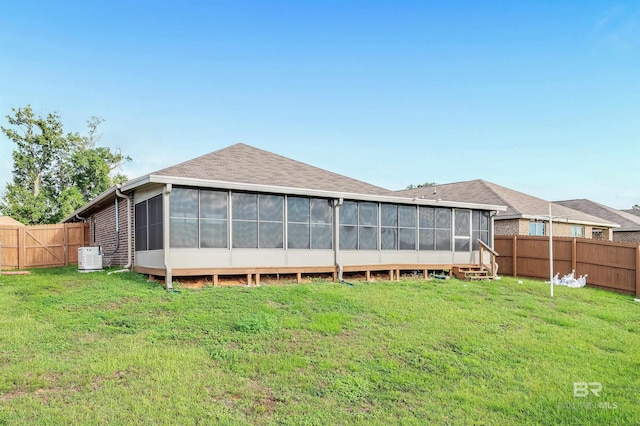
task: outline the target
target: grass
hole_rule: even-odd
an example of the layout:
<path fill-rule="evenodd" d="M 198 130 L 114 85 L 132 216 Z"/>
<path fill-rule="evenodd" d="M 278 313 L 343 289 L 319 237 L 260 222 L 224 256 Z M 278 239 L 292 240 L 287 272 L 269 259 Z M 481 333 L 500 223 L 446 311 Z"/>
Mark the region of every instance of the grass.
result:
<path fill-rule="evenodd" d="M 168 292 L 137 274 L 80 274 L 69 268 L 34 270 L 30 276 L 0 276 L 0 424 L 324 424 L 640 424 L 640 336 L 639 305 L 630 297 L 593 289 L 555 288 L 555 298 L 550 300 L 548 286 L 541 282 L 506 278 L 492 283 L 482 282 L 404 280 L 400 282 L 357 283 L 352 287 L 326 282 L 270 285 L 257 288 L 220 287 Z M 574 382 L 601 382 L 600 396 L 574 397 Z"/>

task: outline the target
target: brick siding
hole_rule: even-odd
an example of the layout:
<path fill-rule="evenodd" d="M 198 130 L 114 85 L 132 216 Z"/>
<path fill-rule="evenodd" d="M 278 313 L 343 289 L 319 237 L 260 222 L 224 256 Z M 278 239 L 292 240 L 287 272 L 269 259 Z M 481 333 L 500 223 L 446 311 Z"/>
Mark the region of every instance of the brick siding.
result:
<path fill-rule="evenodd" d="M 495 225 L 494 229 L 495 235 L 522 235 L 529 236 L 530 219 L 506 219 L 504 220 L 495 220 Z M 553 222 L 553 235 L 559 237 L 571 237 L 571 229 L 574 225 L 567 223 L 559 223 Z M 593 228 L 590 226 L 583 226 L 584 230 L 584 238 L 589 239 L 593 239 Z M 603 229 L 603 239 L 608 239 L 609 234 L 608 229 Z M 548 235 L 548 223 L 545 223 L 545 235 Z"/>
<path fill-rule="evenodd" d="M 90 227 L 90 231 L 89 238 L 91 246 L 101 246 L 103 253 L 103 264 L 105 267 L 114 266 L 122 266 L 127 264 L 127 200 L 121 198 L 118 200 L 119 228 L 119 245 L 116 251 L 114 252 L 117 246 L 116 231 L 115 202 L 91 216 L 88 220 Z M 132 248 L 133 244 L 134 229 L 132 225 Z M 133 202 L 132 205 L 131 217 L 133 217 Z"/>

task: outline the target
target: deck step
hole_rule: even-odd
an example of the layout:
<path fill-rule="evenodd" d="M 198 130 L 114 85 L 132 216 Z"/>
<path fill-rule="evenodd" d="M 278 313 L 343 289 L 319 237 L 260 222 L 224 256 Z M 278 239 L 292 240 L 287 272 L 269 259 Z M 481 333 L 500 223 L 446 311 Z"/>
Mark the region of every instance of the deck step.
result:
<path fill-rule="evenodd" d="M 491 280 L 492 277 L 487 269 L 481 266 L 453 266 L 453 272 L 456 277 L 461 280 Z"/>

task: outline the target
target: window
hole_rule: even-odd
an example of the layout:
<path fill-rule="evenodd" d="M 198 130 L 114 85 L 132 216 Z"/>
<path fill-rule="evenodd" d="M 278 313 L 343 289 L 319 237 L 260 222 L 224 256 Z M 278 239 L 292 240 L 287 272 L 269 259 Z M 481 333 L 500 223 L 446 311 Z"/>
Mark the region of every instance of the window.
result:
<path fill-rule="evenodd" d="M 357 215 L 357 202 L 351 201 L 344 201 L 339 210 L 339 222 L 340 226 L 339 228 L 340 238 L 339 245 L 340 249 L 350 250 L 354 250 L 358 248 Z"/>
<path fill-rule="evenodd" d="M 366 202 L 345 201 L 340 208 L 339 221 L 340 238 L 339 245 L 340 249 L 351 250 L 378 250 L 378 203 Z"/>
<path fill-rule="evenodd" d="M 332 228 L 333 218 L 333 210 L 329 200 L 323 199 L 312 199 L 300 197 L 287 197 L 287 247 L 293 249 L 331 249 L 333 246 Z"/>
<path fill-rule="evenodd" d="M 199 206 L 197 189 L 177 188 L 173 188 L 170 195 L 170 246 L 173 248 L 187 248 L 191 247 L 195 248 L 199 247 L 198 230 Z"/>
<path fill-rule="evenodd" d="M 451 251 L 451 234 L 452 210 L 447 208 L 435 208 L 435 246 L 436 250 L 444 250 Z"/>
<path fill-rule="evenodd" d="M 419 208 L 419 250 L 435 250 L 435 208 L 431 207 L 420 207 Z"/>
<path fill-rule="evenodd" d="M 478 250 L 479 246 L 478 239 L 488 245 L 489 243 L 489 222 L 490 224 L 489 212 L 485 211 L 472 211 L 472 250 Z"/>
<path fill-rule="evenodd" d="M 529 227 L 529 235 L 532 236 L 544 236 L 545 234 L 545 223 L 543 222 L 530 222 Z"/>
<path fill-rule="evenodd" d="M 232 193 L 232 220 L 233 248 L 283 248 L 283 209 L 284 197 L 273 195 L 238 193 Z"/>
<path fill-rule="evenodd" d="M 333 249 L 333 238 L 332 234 L 333 226 L 333 209 L 330 200 L 322 199 L 311 199 L 310 203 L 311 231 L 311 249 Z"/>
<path fill-rule="evenodd" d="M 584 227 L 582 226 L 572 226 L 571 229 L 571 236 L 575 238 L 584 238 Z"/>
<path fill-rule="evenodd" d="M 170 245 L 174 248 L 228 248 L 227 213 L 228 193 L 224 191 L 203 190 L 183 188 L 173 188 L 170 197 Z"/>
<path fill-rule="evenodd" d="M 154 250 L 163 249 L 163 208 L 162 196 L 158 195 L 148 200 L 148 250 Z"/>
<path fill-rule="evenodd" d="M 381 204 L 381 250 L 396 250 L 398 247 L 398 206 L 389 204 Z"/>
<path fill-rule="evenodd" d="M 369 202 L 358 202 L 358 248 L 362 250 L 377 250 L 378 246 L 377 241 L 378 237 L 377 233 L 378 225 L 378 204 Z"/>
<path fill-rule="evenodd" d="M 145 251 L 148 249 L 147 238 L 147 202 L 146 200 L 142 202 L 135 205 L 135 245 L 136 251 Z"/>
<path fill-rule="evenodd" d="M 135 243 L 136 251 L 156 250 L 163 249 L 163 219 L 162 196 L 158 195 L 135 205 Z"/>
<path fill-rule="evenodd" d="M 416 250 L 416 206 L 402 206 L 402 205 L 398 207 L 398 224 L 399 246 L 400 250 Z"/>
<path fill-rule="evenodd" d="M 470 242 L 471 232 L 471 210 L 455 210 L 455 251 L 470 251 L 471 246 Z"/>
<path fill-rule="evenodd" d="M 284 248 L 283 238 L 284 196 L 268 195 L 262 194 L 258 196 L 259 216 L 259 236 L 258 240 L 259 244 L 259 248 Z"/>
<path fill-rule="evenodd" d="M 199 198 L 200 206 L 199 218 L 200 222 L 200 247 L 205 248 L 228 248 L 228 193 L 221 191 L 200 190 Z"/>
<path fill-rule="evenodd" d="M 452 210 L 447 208 L 421 207 L 419 209 L 419 216 L 418 220 L 419 228 L 419 250 L 451 250 L 451 236 Z"/>

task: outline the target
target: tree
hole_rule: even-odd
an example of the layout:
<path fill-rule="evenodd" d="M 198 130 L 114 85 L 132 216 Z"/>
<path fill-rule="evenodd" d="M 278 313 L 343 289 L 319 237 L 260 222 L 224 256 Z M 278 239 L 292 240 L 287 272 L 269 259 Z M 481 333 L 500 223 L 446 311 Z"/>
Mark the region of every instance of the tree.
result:
<path fill-rule="evenodd" d="M 437 185 L 435 182 L 424 182 L 426 183 L 416 184 L 418 185 L 411 184 L 406 187 L 406 189 L 413 189 L 425 187 L 431 187 Z"/>
<path fill-rule="evenodd" d="M 112 176 L 114 170 L 124 162 L 131 160 L 118 150 L 96 146 L 101 135 L 97 133 L 98 127 L 104 120 L 98 117 L 93 117 L 87 122 L 89 130 L 85 136 L 75 133 L 65 134 L 61 120 L 57 113 L 50 113 L 46 117 L 36 116 L 29 105 L 23 108 L 12 109 L 13 114 L 6 116 L 11 127 L 0 127 L 3 133 L 16 144 L 13 154 L 13 181 L 7 184 L 0 212 L 26 224 L 55 223 L 115 183 L 123 181 L 126 177 L 119 175 Z"/>
<path fill-rule="evenodd" d="M 637 205 L 634 205 L 633 204 L 632 209 L 636 210 L 640 210 L 640 205 L 636 204 Z"/>

